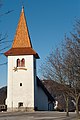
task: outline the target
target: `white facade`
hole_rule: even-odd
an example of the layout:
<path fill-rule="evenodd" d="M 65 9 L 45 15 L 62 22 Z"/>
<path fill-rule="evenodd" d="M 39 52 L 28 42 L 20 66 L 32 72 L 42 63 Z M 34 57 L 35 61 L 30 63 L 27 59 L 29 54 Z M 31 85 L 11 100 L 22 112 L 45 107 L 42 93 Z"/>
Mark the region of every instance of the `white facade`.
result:
<path fill-rule="evenodd" d="M 34 110 L 36 108 L 38 110 L 48 110 L 48 97 L 40 86 L 37 85 L 36 74 L 36 60 L 33 55 L 24 55 L 20 56 L 8 56 L 8 82 L 7 95 L 6 104 L 9 112 L 10 111 L 27 110 Z M 23 60 L 22 59 L 24 58 L 25 60 L 25 67 L 16 67 L 17 65 L 17 59 Z"/>
<path fill-rule="evenodd" d="M 6 103 L 8 110 L 8 111 L 23 110 L 31 109 L 32 110 L 38 109 L 39 110 L 48 110 L 48 98 L 50 97 L 49 93 L 48 96 L 43 88 L 42 90 L 41 86 L 38 86 L 37 82 L 36 71 L 36 59 L 40 58 L 39 57 L 37 53 L 33 50 L 29 35 L 28 34 L 28 29 L 26 25 L 26 21 L 24 13 L 24 9 L 22 7 L 22 11 L 20 17 L 20 18 L 17 29 L 16 34 L 14 38 L 13 44 L 11 49 L 6 52 L 5 53 L 5 54 L 8 58 L 8 75 L 7 92 L 7 96 Z"/>
<path fill-rule="evenodd" d="M 16 111 L 21 109 L 22 107 L 22 110 L 26 110 L 29 109 L 34 110 L 35 108 L 35 107 L 39 110 L 48 110 L 48 98 L 44 91 L 43 91 L 41 87 L 37 86 L 36 75 L 36 61 L 33 55 L 23 55 L 21 56 L 8 56 L 8 86 L 6 103 L 7 105 L 8 111 Z M 17 59 L 22 59 L 24 58 L 25 60 L 25 67 L 16 67 L 17 65 Z M 19 106 L 20 104 L 24 104 L 20 106 Z M 35 62 L 35 67 L 34 65 Z M 21 83 L 21 87 L 20 85 Z"/>
<path fill-rule="evenodd" d="M 34 56 L 32 55 L 25 55 L 21 56 L 8 56 L 8 87 L 7 98 L 6 102 L 8 110 L 10 109 L 11 110 L 16 110 L 19 106 L 20 103 L 23 103 L 23 105 L 20 105 L 26 108 L 28 107 L 31 108 L 35 109 L 34 108 L 34 84 L 36 76 L 35 78 L 34 75 Z M 18 57 L 21 60 L 23 57 L 25 60 L 25 67 L 16 67 Z M 20 85 L 21 83 L 21 87 Z"/>
<path fill-rule="evenodd" d="M 48 98 L 44 91 L 43 91 L 41 87 L 37 87 L 38 93 L 39 93 L 38 96 L 38 110 L 48 110 Z"/>

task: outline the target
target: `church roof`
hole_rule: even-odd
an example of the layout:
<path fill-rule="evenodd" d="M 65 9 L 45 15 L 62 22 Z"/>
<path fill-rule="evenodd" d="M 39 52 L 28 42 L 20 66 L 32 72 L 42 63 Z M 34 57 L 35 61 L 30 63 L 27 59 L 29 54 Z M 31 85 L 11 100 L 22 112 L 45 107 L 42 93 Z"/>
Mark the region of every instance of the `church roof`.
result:
<path fill-rule="evenodd" d="M 28 28 L 26 21 L 25 14 L 24 13 L 24 9 L 23 7 L 21 13 L 17 28 L 16 32 L 12 46 L 12 48 L 6 52 L 5 53 L 6 56 L 17 55 L 33 55 L 37 58 L 39 58 L 38 54 L 33 50 L 30 38 Z"/>
<path fill-rule="evenodd" d="M 21 55 L 33 55 L 37 58 L 39 58 L 38 54 L 31 48 L 29 47 L 27 48 L 12 48 L 8 50 L 8 51 L 4 53 L 6 56 L 10 56 Z"/>

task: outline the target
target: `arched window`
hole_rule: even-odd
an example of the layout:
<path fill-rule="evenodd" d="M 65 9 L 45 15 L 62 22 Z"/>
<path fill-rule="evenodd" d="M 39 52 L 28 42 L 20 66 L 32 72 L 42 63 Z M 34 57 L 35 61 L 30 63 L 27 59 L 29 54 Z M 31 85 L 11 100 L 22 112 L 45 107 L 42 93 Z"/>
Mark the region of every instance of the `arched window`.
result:
<path fill-rule="evenodd" d="M 26 59 L 22 58 L 21 63 L 21 67 L 25 67 L 25 60 Z"/>
<path fill-rule="evenodd" d="M 17 67 L 20 67 L 20 59 L 17 59 Z"/>

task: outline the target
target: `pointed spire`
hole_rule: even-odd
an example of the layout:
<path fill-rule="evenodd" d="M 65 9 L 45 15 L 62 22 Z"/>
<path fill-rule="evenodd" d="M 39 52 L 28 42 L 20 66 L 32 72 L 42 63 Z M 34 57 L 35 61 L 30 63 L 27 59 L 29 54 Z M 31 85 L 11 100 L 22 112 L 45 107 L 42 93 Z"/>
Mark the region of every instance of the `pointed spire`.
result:
<path fill-rule="evenodd" d="M 34 58 L 39 58 L 38 53 L 37 55 L 36 51 L 33 50 L 32 45 L 31 43 L 29 34 L 28 29 L 26 22 L 25 16 L 24 13 L 24 7 L 22 7 L 22 9 L 20 17 L 18 24 L 18 25 L 14 39 L 12 46 L 12 48 L 8 50 L 8 51 L 4 53 L 6 56 L 10 56 L 21 55 L 33 55 L 36 57 Z"/>
<path fill-rule="evenodd" d="M 18 25 L 14 39 L 13 43 L 12 48 L 21 48 L 28 47 L 32 47 L 29 35 L 28 28 L 26 23 L 26 19 L 24 13 L 24 8 L 22 5 L 22 9 L 20 17 L 18 24 Z"/>
<path fill-rule="evenodd" d="M 22 12 L 24 12 L 24 6 L 22 6 Z"/>

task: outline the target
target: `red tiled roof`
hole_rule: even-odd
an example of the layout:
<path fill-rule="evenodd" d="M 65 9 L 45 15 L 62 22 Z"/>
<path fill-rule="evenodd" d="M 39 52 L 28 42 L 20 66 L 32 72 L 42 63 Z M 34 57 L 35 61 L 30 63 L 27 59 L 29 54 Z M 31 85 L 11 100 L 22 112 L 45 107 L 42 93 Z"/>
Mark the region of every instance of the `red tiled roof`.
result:
<path fill-rule="evenodd" d="M 17 28 L 16 32 L 13 43 L 12 48 L 17 48 L 28 47 L 32 47 L 29 35 L 28 27 L 27 26 L 26 19 L 24 14 L 24 10 L 23 7 L 21 13 L 20 17 Z"/>
<path fill-rule="evenodd" d="M 22 55 L 33 55 L 37 58 L 39 58 L 38 54 L 30 47 L 26 47 L 28 48 L 12 48 L 3 54 L 5 54 L 5 56 L 9 56 Z"/>
<path fill-rule="evenodd" d="M 14 39 L 12 46 L 12 48 L 3 54 L 5 54 L 7 56 L 24 55 L 33 55 L 37 58 L 39 58 L 38 54 L 33 50 L 30 38 L 28 28 L 26 23 L 26 19 L 24 14 L 24 10 L 22 7 L 22 10 L 18 24 L 18 25 Z"/>

